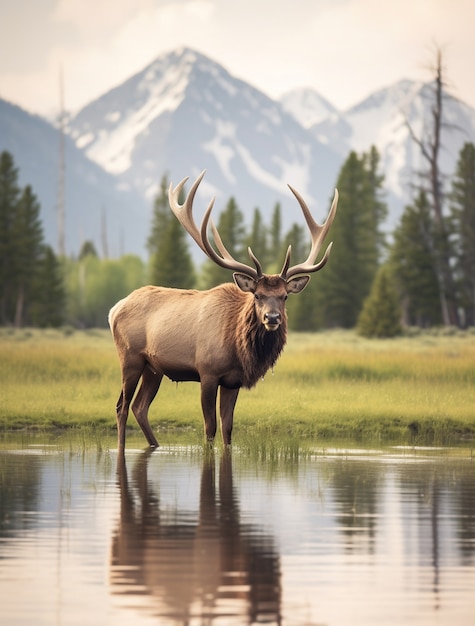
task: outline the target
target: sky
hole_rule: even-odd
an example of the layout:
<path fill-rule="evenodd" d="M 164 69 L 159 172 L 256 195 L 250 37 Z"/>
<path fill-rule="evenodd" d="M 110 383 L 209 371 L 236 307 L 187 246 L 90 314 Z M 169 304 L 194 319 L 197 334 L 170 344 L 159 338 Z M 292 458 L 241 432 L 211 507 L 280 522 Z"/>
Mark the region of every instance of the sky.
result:
<path fill-rule="evenodd" d="M 275 99 L 293 88 L 311 87 L 343 111 L 375 91 L 404 78 L 430 81 L 438 47 L 442 50 L 444 68 L 450 92 L 475 108 L 475 2 L 471 0 L 0 0 L 0 97 L 16 104 L 33 113 L 54 117 L 60 106 L 60 74 L 63 78 L 64 107 L 74 112 L 144 68 L 158 56 L 182 46 L 193 48 L 221 64 L 233 75 L 248 82 Z"/>

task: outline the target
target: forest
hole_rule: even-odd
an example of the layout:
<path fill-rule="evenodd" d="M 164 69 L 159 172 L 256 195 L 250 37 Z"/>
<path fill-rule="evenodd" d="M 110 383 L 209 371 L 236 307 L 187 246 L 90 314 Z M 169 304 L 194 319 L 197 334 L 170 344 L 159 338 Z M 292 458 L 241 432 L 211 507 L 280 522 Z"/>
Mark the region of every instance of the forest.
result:
<path fill-rule="evenodd" d="M 435 76 L 432 130 L 423 139 L 413 135 L 426 166 L 410 205 L 406 206 L 393 233 L 387 234 L 382 230 L 388 210 L 384 200 L 384 178 L 377 149 L 373 147 L 366 153 L 351 152 L 342 166 L 335 184 L 340 196 L 337 214 L 328 239 L 334 242 L 330 259 L 323 271 L 315 275 L 301 295 L 288 298 L 289 328 L 296 331 L 314 331 L 331 328 L 354 328 L 365 337 L 392 337 L 414 328 L 452 327 L 467 328 L 475 326 L 475 145 L 467 142 L 461 150 L 451 180 L 445 179 L 438 167 L 443 121 L 442 75 L 439 71 Z M 5 151 L 0 154 L 0 325 L 8 327 L 62 327 L 79 328 L 106 327 L 109 307 L 137 287 L 147 284 L 184 288 L 206 289 L 231 279 L 230 273 L 207 260 L 199 268 L 193 262 L 186 233 L 168 207 L 168 177 L 163 175 L 153 206 L 150 234 L 146 243 L 147 260 L 131 255 L 114 258 L 101 257 L 91 242 L 85 242 L 77 256 L 60 256 L 44 241 L 40 205 L 30 184 L 21 189 L 13 155 Z M 280 205 L 276 204 L 269 224 L 264 223 L 260 209 L 255 208 L 251 225 L 246 226 L 243 214 L 232 196 L 218 217 L 217 228 L 229 252 L 239 261 L 250 263 L 247 251 L 249 245 L 267 273 L 279 272 L 287 247 L 291 243 L 293 263 L 307 257 L 309 244 L 306 228 L 295 223 L 287 233 L 282 233 Z"/>

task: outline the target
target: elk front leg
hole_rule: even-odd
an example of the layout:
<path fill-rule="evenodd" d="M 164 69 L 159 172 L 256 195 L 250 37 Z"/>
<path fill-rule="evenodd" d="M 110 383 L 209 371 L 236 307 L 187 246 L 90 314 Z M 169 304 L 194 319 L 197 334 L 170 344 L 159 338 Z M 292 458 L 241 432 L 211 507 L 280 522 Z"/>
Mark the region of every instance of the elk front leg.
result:
<path fill-rule="evenodd" d="M 206 437 L 209 442 L 213 442 L 216 432 L 217 425 L 216 418 L 216 404 L 218 384 L 216 378 L 212 377 L 213 378 L 201 378 L 201 403 L 205 426 Z"/>
<path fill-rule="evenodd" d="M 235 406 L 239 392 L 239 388 L 235 389 L 229 389 L 222 386 L 220 388 L 220 411 L 221 421 L 222 437 L 224 445 L 230 445 L 233 426 L 233 418 Z"/>

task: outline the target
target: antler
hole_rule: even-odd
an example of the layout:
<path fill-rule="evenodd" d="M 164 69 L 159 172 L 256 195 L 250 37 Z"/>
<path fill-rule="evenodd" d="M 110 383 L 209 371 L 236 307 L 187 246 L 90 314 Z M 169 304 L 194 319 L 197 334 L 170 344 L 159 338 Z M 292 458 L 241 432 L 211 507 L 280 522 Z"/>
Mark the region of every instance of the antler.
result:
<path fill-rule="evenodd" d="M 174 189 L 171 182 L 168 193 L 170 208 L 182 225 L 209 259 L 221 267 L 242 273 L 254 280 L 259 280 L 263 275 L 261 265 L 249 247 L 248 252 L 257 269 L 252 268 L 234 259 L 225 247 L 211 219 L 211 228 L 215 244 L 220 254 L 216 252 L 209 241 L 207 233 L 215 198 L 212 198 L 204 215 L 200 230 L 196 225 L 192 213 L 195 194 L 206 172 L 205 169 L 198 177 L 193 184 L 183 204 L 179 204 L 178 198 L 189 177 L 184 178 Z"/>
<path fill-rule="evenodd" d="M 290 246 L 289 246 L 281 273 L 281 277 L 287 280 L 296 275 L 313 273 L 321 269 L 327 262 L 332 246 L 332 241 L 328 246 L 322 259 L 316 264 L 314 264 L 321 247 L 334 218 L 336 212 L 339 194 L 336 188 L 331 207 L 327 218 L 323 225 L 319 225 L 312 217 L 310 212 L 303 198 L 292 186 L 288 185 L 290 189 L 298 201 L 302 210 L 309 229 L 311 234 L 312 244 L 310 252 L 305 262 L 289 268 L 290 262 Z"/>

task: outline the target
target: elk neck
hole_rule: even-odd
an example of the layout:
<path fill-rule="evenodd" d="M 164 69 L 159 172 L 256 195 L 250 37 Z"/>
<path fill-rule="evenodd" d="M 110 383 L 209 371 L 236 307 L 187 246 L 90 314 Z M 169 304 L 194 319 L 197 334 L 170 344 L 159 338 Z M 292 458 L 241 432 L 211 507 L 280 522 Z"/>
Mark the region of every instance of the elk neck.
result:
<path fill-rule="evenodd" d="M 287 337 L 287 318 L 285 312 L 279 329 L 272 331 L 267 331 L 256 315 L 253 296 L 249 294 L 242 294 L 244 303 L 239 318 L 239 322 L 235 330 L 235 342 L 237 354 L 243 370 L 243 387 L 252 388 L 267 372 L 276 362 L 285 345 Z"/>

